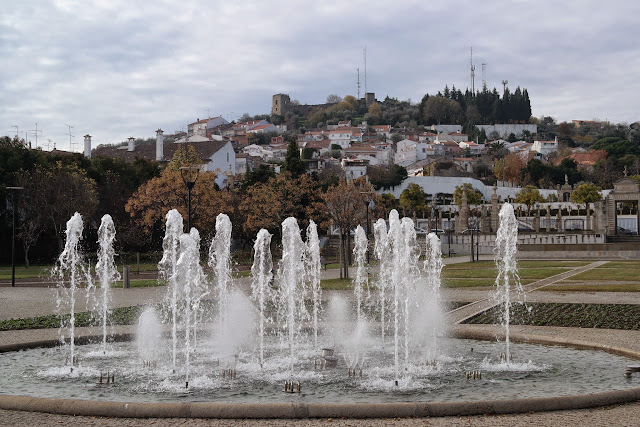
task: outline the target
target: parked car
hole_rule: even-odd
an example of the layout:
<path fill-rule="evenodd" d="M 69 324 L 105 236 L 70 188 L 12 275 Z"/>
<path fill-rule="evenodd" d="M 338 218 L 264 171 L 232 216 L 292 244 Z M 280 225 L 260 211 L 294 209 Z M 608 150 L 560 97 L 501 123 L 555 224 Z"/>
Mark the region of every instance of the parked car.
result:
<path fill-rule="evenodd" d="M 628 236 L 637 235 L 637 232 L 632 230 L 629 230 L 619 226 L 617 226 L 616 229 L 616 233 L 617 235 L 626 236 L 624 235 Z"/>

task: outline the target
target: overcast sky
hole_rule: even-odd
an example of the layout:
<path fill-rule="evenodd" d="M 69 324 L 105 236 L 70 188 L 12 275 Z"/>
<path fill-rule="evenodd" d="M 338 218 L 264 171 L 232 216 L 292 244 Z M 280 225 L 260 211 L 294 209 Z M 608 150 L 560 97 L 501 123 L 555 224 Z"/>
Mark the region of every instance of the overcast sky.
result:
<path fill-rule="evenodd" d="M 482 62 L 486 63 L 486 80 L 489 88 L 501 87 L 501 80 L 508 80 L 512 92 L 518 86 L 528 89 L 534 116 L 549 115 L 559 120 L 604 118 L 616 123 L 639 121 L 640 72 L 640 2 L 628 0 L 530 1 L 375 0 L 359 1 L 204 1 L 71 0 L 43 1 L 3 1 L 0 17 L 0 134 L 15 135 L 17 124 L 22 139 L 25 131 L 39 129 L 38 146 L 54 141 L 58 149 L 69 149 L 68 125 L 72 126 L 76 151 L 80 151 L 84 134 L 92 134 L 94 144 L 123 142 L 127 137 L 153 138 L 158 127 L 169 133 L 186 128 L 186 124 L 208 115 L 236 119 L 246 112 L 252 115 L 270 113 L 272 94 L 283 92 L 305 104 L 323 103 L 328 94 L 356 95 L 356 68 L 359 68 L 364 93 L 364 50 L 367 46 L 367 90 L 381 100 L 388 96 L 418 103 L 425 93 L 434 94 L 448 85 L 464 90 L 470 86 L 470 46 L 476 68 L 476 89 L 482 86 Z M 36 143 L 33 131 L 28 139 Z"/>

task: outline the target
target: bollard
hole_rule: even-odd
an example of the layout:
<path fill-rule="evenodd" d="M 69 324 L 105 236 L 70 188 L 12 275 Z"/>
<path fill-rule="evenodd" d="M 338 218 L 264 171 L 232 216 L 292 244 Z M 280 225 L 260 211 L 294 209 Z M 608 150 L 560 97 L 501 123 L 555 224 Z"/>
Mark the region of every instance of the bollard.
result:
<path fill-rule="evenodd" d="M 129 274 L 130 270 L 130 266 L 123 266 L 123 288 L 127 289 L 130 288 L 130 279 Z"/>

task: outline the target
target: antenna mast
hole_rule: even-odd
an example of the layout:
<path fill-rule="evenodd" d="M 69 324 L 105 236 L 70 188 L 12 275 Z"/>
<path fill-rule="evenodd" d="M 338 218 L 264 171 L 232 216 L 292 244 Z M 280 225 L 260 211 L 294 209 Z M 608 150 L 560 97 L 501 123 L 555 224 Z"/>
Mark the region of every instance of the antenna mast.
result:
<path fill-rule="evenodd" d="M 482 78 L 483 90 L 486 90 L 487 86 L 486 85 L 486 65 L 488 64 L 483 62 L 482 65 Z"/>
<path fill-rule="evenodd" d="M 506 91 L 506 87 L 508 83 L 508 80 L 502 80 L 503 88 L 503 98 Z"/>
<path fill-rule="evenodd" d="M 36 121 L 35 126 L 35 130 L 29 130 L 29 132 L 33 132 L 35 136 L 35 148 L 37 148 L 38 144 L 38 132 L 42 133 L 42 130 L 38 130 L 38 126 Z"/>
<path fill-rule="evenodd" d="M 475 88 L 474 84 L 475 78 L 475 67 L 473 64 L 473 49 L 471 45 L 470 65 L 471 75 L 471 91 L 474 95 L 475 93 Z"/>
<path fill-rule="evenodd" d="M 73 127 L 73 126 L 66 124 L 64 125 L 68 127 L 68 133 L 70 140 L 70 151 L 73 151 L 73 147 L 72 138 L 74 137 L 71 132 L 71 130 Z M 55 143 L 54 145 L 54 150 L 55 148 Z"/>
<path fill-rule="evenodd" d="M 367 51 L 366 46 L 365 44 L 364 51 L 364 85 L 365 97 L 368 92 L 367 89 L 367 60 L 366 55 Z"/>
<path fill-rule="evenodd" d="M 357 99 L 360 100 L 360 87 L 361 87 L 360 83 L 360 79 L 359 68 L 356 68 L 357 72 Z"/>

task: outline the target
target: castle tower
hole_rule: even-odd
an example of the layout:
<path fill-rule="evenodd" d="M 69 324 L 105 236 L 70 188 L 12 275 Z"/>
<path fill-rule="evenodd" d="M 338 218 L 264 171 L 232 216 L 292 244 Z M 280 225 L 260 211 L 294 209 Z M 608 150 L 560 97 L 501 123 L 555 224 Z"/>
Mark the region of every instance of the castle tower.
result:
<path fill-rule="evenodd" d="M 290 99 L 289 95 L 285 94 L 277 94 L 272 96 L 272 110 L 271 115 L 279 115 L 284 116 L 288 111 L 290 104 Z"/>

